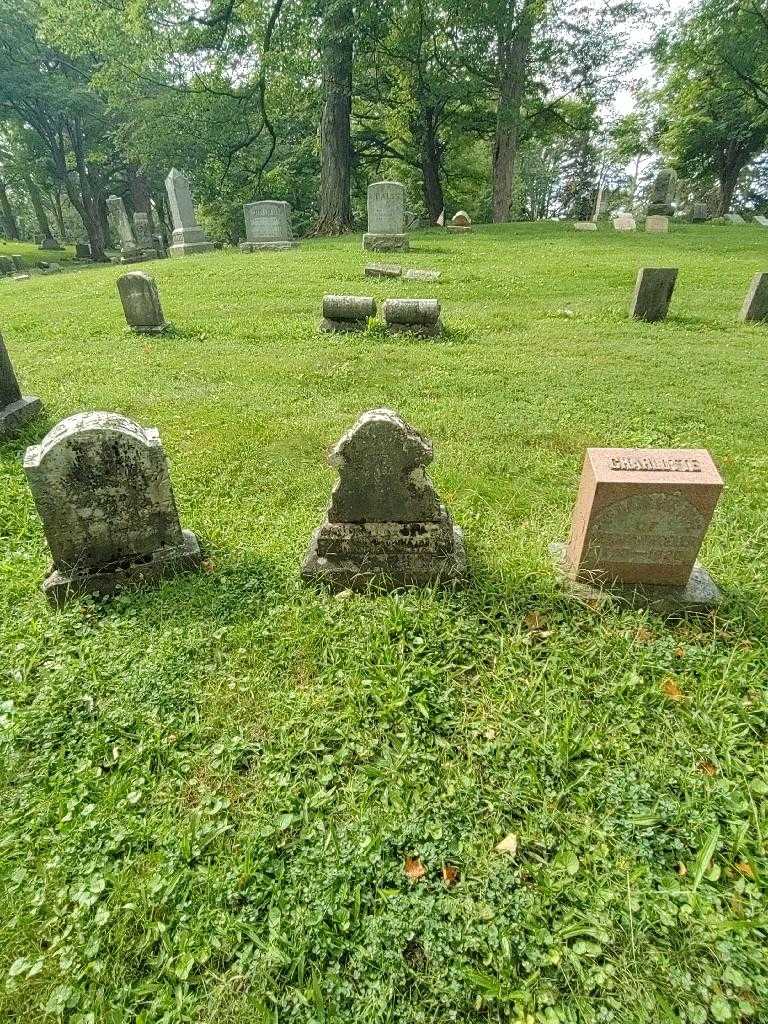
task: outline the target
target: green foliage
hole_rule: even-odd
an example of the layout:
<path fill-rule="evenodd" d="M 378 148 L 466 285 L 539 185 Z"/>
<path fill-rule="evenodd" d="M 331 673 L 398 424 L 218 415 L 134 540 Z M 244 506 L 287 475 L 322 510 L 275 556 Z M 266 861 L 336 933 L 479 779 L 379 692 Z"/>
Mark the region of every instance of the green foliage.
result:
<path fill-rule="evenodd" d="M 112 267 L 0 285 L 0 323 L 25 388 L 44 397 L 46 418 L 0 448 L 0 733 L 3 771 L 0 825 L 2 1020 L 75 1024 L 318 1022 L 608 1024 L 758 1022 L 768 1015 L 766 875 L 768 611 L 764 394 L 755 387 L 755 368 L 768 358 L 767 328 L 735 321 L 748 280 L 765 262 L 762 228 L 676 227 L 668 236 L 578 234 L 561 225 L 517 225 L 458 236 L 417 232 L 407 264 L 438 268 L 447 336 L 439 344 L 387 338 L 378 328 L 354 338 L 318 334 L 320 296 L 334 290 L 387 295 L 427 294 L 417 283 L 363 279 L 360 239 L 306 242 L 291 254 L 218 254 L 152 265 L 173 333 L 153 340 L 126 333 Z M 38 591 L 48 556 L 18 456 L 59 418 L 89 407 L 116 410 L 160 428 L 183 521 L 204 539 L 208 570 L 108 602 L 83 601 L 53 614 Z M 598 613 L 566 601 L 554 577 L 545 546 L 565 535 L 585 446 L 605 443 L 709 447 L 728 483 L 702 554 L 727 596 L 716 616 L 673 622 L 618 606 Z M 433 480 L 466 533 L 473 579 L 465 591 L 334 597 L 299 584 L 296 569 L 334 481 L 323 454 L 363 408 L 393 405 L 435 441 Z M 650 326 L 626 319 L 636 268 L 654 263 L 684 267 L 668 321 Z M 426 873 L 411 882 L 403 862 L 415 856 Z M 511 833 L 518 837 L 514 857 L 494 850 Z M 442 881 L 445 865 L 459 870 L 455 885 Z"/>

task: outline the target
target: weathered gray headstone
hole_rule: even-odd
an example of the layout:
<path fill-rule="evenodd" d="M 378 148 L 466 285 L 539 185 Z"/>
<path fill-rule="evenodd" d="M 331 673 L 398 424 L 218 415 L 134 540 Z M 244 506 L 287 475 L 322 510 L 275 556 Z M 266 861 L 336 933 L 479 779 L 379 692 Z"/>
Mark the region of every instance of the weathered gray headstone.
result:
<path fill-rule="evenodd" d="M 460 209 L 452 218 L 448 226 L 449 230 L 456 233 L 466 232 L 471 230 L 472 226 L 471 220 L 466 212 Z"/>
<path fill-rule="evenodd" d="M 657 216 L 671 217 L 674 213 L 673 201 L 675 196 L 677 185 L 677 173 L 670 168 L 664 167 L 657 174 L 652 184 L 647 212 L 648 217 Z"/>
<path fill-rule="evenodd" d="M 157 430 L 144 427 L 118 414 L 94 412 L 74 415 L 56 425 L 38 446 L 27 448 L 24 467 L 52 556 L 54 568 L 42 587 L 50 601 L 58 606 L 74 594 L 91 593 L 104 594 L 198 566 L 202 558 L 196 535 L 181 528 L 166 459 Z"/>
<path fill-rule="evenodd" d="M 121 254 L 121 262 L 133 262 L 140 261 L 143 257 L 136 243 L 131 222 L 122 199 L 118 196 L 112 195 L 107 198 L 107 205 L 110 217 L 118 235 Z"/>
<path fill-rule="evenodd" d="M 329 463 L 339 471 L 339 479 L 333 491 L 325 521 L 313 535 L 301 572 L 305 580 L 326 583 L 336 590 L 361 589 L 375 579 L 383 578 L 391 588 L 462 579 L 466 574 L 466 560 L 462 534 L 439 499 L 424 469 L 433 459 L 432 444 L 390 409 L 376 409 L 364 414 L 330 451 Z"/>
<path fill-rule="evenodd" d="M 661 215 L 648 215 L 645 221 L 645 230 L 649 233 L 669 233 L 669 217 Z"/>
<path fill-rule="evenodd" d="M 726 213 L 723 218 L 727 223 L 740 225 L 744 225 L 746 222 L 743 216 L 737 213 Z"/>
<path fill-rule="evenodd" d="M 90 244 L 86 242 L 75 242 L 75 258 L 85 260 L 91 258 L 91 253 Z"/>
<path fill-rule="evenodd" d="M 408 280 L 428 282 L 434 282 L 440 279 L 442 272 L 423 269 L 411 269 L 404 272 L 402 276 L 404 280 Z"/>
<path fill-rule="evenodd" d="M 630 317 L 650 322 L 658 322 L 666 317 L 677 277 L 678 272 L 677 268 L 643 268 L 638 271 L 635 289 L 630 307 Z"/>
<path fill-rule="evenodd" d="M 52 236 L 45 236 L 42 240 L 39 246 L 39 250 L 50 251 L 58 251 L 63 250 L 64 247 Z"/>
<path fill-rule="evenodd" d="M 117 285 L 127 323 L 137 333 L 157 334 L 163 332 L 168 326 L 163 313 L 156 284 L 152 277 L 142 271 L 132 271 L 118 278 Z"/>
<path fill-rule="evenodd" d="M 768 228 L 768 217 L 760 215 L 754 215 L 754 222 L 763 227 Z"/>
<path fill-rule="evenodd" d="M 376 303 L 374 297 L 343 295 L 325 295 L 323 299 L 322 308 L 323 319 L 321 323 L 321 330 L 332 332 L 345 332 L 365 330 L 369 319 L 376 315 Z"/>
<path fill-rule="evenodd" d="M 745 322 L 762 321 L 768 320 L 768 272 L 758 272 L 753 277 L 740 314 L 740 319 Z"/>
<path fill-rule="evenodd" d="M 148 258 L 154 258 L 158 256 L 155 240 L 153 236 L 148 214 L 137 210 L 133 217 L 133 228 L 137 247 L 144 256 Z"/>
<path fill-rule="evenodd" d="M 630 232 L 636 230 L 636 222 L 634 216 L 631 214 L 620 214 L 613 218 L 612 224 L 615 230 L 621 232 Z"/>
<path fill-rule="evenodd" d="M 19 254 L 13 254 L 11 257 L 16 273 L 24 273 L 29 270 L 29 265 L 25 257 Z"/>
<path fill-rule="evenodd" d="M 396 265 L 377 263 L 366 264 L 364 271 L 364 276 L 375 277 L 400 277 L 403 272 L 401 265 Z"/>
<path fill-rule="evenodd" d="M 24 424 L 40 413 L 43 405 L 37 396 L 22 396 L 10 358 L 1 334 L 0 337 L 0 441 L 13 437 Z"/>
<path fill-rule="evenodd" d="M 291 225 L 291 209 L 289 203 L 282 201 L 262 201 L 245 204 L 244 209 L 246 236 L 246 242 L 239 244 L 240 251 L 249 253 L 262 250 L 285 250 L 294 248 L 299 244 L 293 239 Z"/>
<path fill-rule="evenodd" d="M 179 171 L 172 167 L 165 181 L 166 190 L 173 223 L 173 235 L 169 253 L 171 257 L 177 257 L 210 251 L 214 248 L 197 221 L 188 179 Z"/>
<path fill-rule="evenodd" d="M 412 333 L 430 337 L 439 336 L 442 332 L 442 324 L 440 320 L 441 305 L 438 299 L 386 299 L 383 305 L 383 311 L 388 330 L 392 333 Z"/>
<path fill-rule="evenodd" d="M 400 251 L 409 249 L 409 244 L 405 229 L 405 188 L 398 182 L 383 181 L 373 183 L 368 187 L 367 198 L 368 232 L 363 235 L 363 249 L 374 251 Z"/>
<path fill-rule="evenodd" d="M 692 223 L 703 223 L 710 219 L 710 215 L 708 205 L 703 202 L 693 202 L 690 213 L 690 219 Z"/>

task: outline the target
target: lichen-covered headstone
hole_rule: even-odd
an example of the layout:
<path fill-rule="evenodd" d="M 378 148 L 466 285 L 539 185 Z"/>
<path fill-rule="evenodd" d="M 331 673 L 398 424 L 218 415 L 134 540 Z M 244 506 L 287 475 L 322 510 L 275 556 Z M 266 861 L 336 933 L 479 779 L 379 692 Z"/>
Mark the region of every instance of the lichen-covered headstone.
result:
<path fill-rule="evenodd" d="M 400 183 L 391 181 L 383 181 L 370 184 L 367 193 L 367 206 L 368 230 L 363 237 L 363 248 L 372 251 L 401 251 L 409 249 L 409 242 L 405 230 L 405 188 Z"/>
<path fill-rule="evenodd" d="M 75 242 L 75 258 L 79 260 L 86 260 L 91 258 L 91 251 L 90 244 L 86 242 Z"/>
<path fill-rule="evenodd" d="M 181 528 L 166 459 L 157 430 L 144 427 L 118 414 L 94 412 L 70 416 L 52 429 L 40 444 L 27 449 L 23 465 L 53 558 L 53 568 L 43 587 L 48 599 L 58 607 L 72 595 L 87 593 L 104 594 L 198 566 L 202 558 L 196 535 Z"/>
<path fill-rule="evenodd" d="M 401 277 L 403 273 L 403 269 L 400 265 L 377 263 L 365 264 L 364 273 L 365 276 L 374 277 L 387 277 L 392 278 L 397 277 Z"/>
<path fill-rule="evenodd" d="M 169 326 L 165 319 L 161 305 L 155 280 L 146 273 L 141 271 L 132 271 L 121 276 L 116 282 L 127 323 L 137 333 L 155 334 L 161 333 Z"/>
<path fill-rule="evenodd" d="M 383 312 L 389 333 L 411 333 L 431 337 L 441 336 L 443 327 L 440 319 L 441 303 L 436 299 L 386 299 L 383 305 Z"/>
<path fill-rule="evenodd" d="M 13 367 L 2 336 L 0 334 L 0 440 L 8 439 L 16 435 L 23 425 L 40 413 L 43 405 L 37 396 L 22 396 Z"/>
<path fill-rule="evenodd" d="M 740 319 L 745 322 L 761 322 L 768 321 L 768 272 L 758 272 L 753 277 L 740 314 Z"/>
<path fill-rule="evenodd" d="M 324 295 L 322 309 L 323 318 L 321 322 L 321 330 L 328 332 L 348 332 L 365 330 L 369 319 L 376 315 L 376 302 L 373 297 L 365 296 L 339 295 Z"/>
<path fill-rule="evenodd" d="M 286 201 L 268 201 L 252 202 L 243 206 L 246 232 L 246 241 L 239 245 L 240 251 L 250 253 L 263 250 L 286 250 L 296 248 L 299 243 L 293 239 L 291 224 L 291 207 Z"/>
<path fill-rule="evenodd" d="M 156 258 L 158 254 L 155 240 L 153 236 L 148 214 L 140 211 L 133 215 L 133 225 L 135 238 L 137 247 L 145 258 Z"/>
<path fill-rule="evenodd" d="M 760 215 L 755 215 L 753 219 L 755 223 L 762 227 L 768 228 L 768 217 Z"/>
<path fill-rule="evenodd" d="M 677 185 L 677 173 L 670 168 L 664 167 L 657 174 L 651 188 L 647 212 L 648 216 L 660 216 L 671 217 L 674 213 L 673 201 L 675 196 Z"/>
<path fill-rule="evenodd" d="M 390 409 L 375 409 L 365 413 L 331 450 L 328 462 L 339 471 L 339 479 L 333 491 L 325 521 L 313 535 L 301 572 L 305 580 L 326 583 L 336 590 L 361 589 L 374 580 L 380 579 L 392 588 L 461 579 L 466 575 L 466 560 L 462 534 L 438 496 L 424 469 L 433 459 L 432 444 Z"/>
<path fill-rule="evenodd" d="M 630 317 L 648 322 L 657 322 L 663 320 L 667 314 L 677 278 L 678 272 L 676 268 L 641 268 L 638 273 L 635 288 L 630 307 Z"/>
<path fill-rule="evenodd" d="M 580 231 L 598 231 L 598 226 L 596 222 L 588 220 L 582 220 L 574 222 L 574 229 Z"/>
<path fill-rule="evenodd" d="M 215 246 L 207 238 L 196 218 L 189 181 L 180 171 L 172 168 L 165 181 L 166 190 L 173 223 L 172 243 L 169 250 L 170 257 L 178 257 L 212 251 Z"/>
<path fill-rule="evenodd" d="M 664 215 L 647 215 L 645 222 L 645 229 L 647 233 L 668 233 L 670 221 L 669 217 Z"/>
<path fill-rule="evenodd" d="M 722 217 L 726 222 L 731 224 L 742 225 L 746 224 L 745 218 L 741 215 L 737 213 L 727 213 Z"/>

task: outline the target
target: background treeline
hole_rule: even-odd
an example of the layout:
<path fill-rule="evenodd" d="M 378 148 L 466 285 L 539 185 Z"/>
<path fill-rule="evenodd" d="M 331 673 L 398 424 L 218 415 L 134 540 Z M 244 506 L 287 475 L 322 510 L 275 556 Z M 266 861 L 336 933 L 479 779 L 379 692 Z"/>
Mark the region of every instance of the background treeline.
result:
<path fill-rule="evenodd" d="M 768 171 L 762 158 L 768 144 L 768 16 L 762 0 L 701 0 L 676 19 L 663 19 L 640 0 L 588 3 L 573 0 L 370 0 L 79 0 L 0 0 L 0 231 L 10 239 L 22 232 L 89 240 L 94 258 L 102 258 L 109 239 L 105 200 L 113 192 L 167 225 L 163 180 L 172 165 L 189 173 L 206 227 L 216 236 L 234 241 L 243 235 L 242 203 L 263 197 L 289 200 L 298 231 L 332 234 L 349 230 L 364 220 L 366 184 L 388 176 L 407 184 L 411 208 L 428 223 L 460 207 L 480 221 L 589 215 L 600 197 L 604 209 L 630 208 L 641 199 L 648 177 L 662 156 L 681 173 L 679 201 L 705 200 L 717 214 L 736 204 L 757 210 L 768 203 Z M 619 117 L 611 114 L 611 99 L 644 56 L 637 40 L 648 18 L 655 18 L 653 53 L 659 84 L 635 83 L 635 112 Z"/>

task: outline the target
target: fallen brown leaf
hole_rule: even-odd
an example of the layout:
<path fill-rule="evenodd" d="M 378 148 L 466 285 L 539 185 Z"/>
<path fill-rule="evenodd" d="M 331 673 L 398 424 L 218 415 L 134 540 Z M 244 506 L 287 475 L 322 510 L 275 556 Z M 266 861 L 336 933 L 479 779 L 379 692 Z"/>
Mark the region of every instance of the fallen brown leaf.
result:
<path fill-rule="evenodd" d="M 406 857 L 404 863 L 404 871 L 407 877 L 412 881 L 416 881 L 424 877 L 427 871 L 418 857 Z"/>
<path fill-rule="evenodd" d="M 216 570 L 216 566 L 214 562 L 210 559 L 205 559 L 202 563 L 202 567 L 204 571 L 208 574 L 213 574 Z"/>
<path fill-rule="evenodd" d="M 533 630 L 541 630 L 545 624 L 544 616 L 538 610 L 532 610 L 525 615 L 523 620 L 527 628 Z"/>
<path fill-rule="evenodd" d="M 735 864 L 736 869 L 744 876 L 754 880 L 755 877 L 754 870 L 748 862 L 742 861 Z"/>
<path fill-rule="evenodd" d="M 635 639 L 638 643 L 647 643 L 653 640 L 653 633 L 645 627 L 640 627 L 636 630 Z"/>
<path fill-rule="evenodd" d="M 717 768 L 712 762 L 708 761 L 702 761 L 698 766 L 698 770 L 705 774 L 709 776 L 715 776 L 717 773 Z"/>
<path fill-rule="evenodd" d="M 684 694 L 673 678 L 669 677 L 662 682 L 662 689 L 665 695 L 671 700 L 676 701 L 680 701 L 684 699 Z"/>
<path fill-rule="evenodd" d="M 459 870 L 454 866 L 446 864 L 442 868 L 441 872 L 443 881 L 446 887 L 453 887 L 459 879 Z"/>
<path fill-rule="evenodd" d="M 495 850 L 500 853 L 506 853 L 514 857 L 517 851 L 518 843 L 518 838 L 516 834 L 509 834 L 495 846 Z"/>
<path fill-rule="evenodd" d="M 679 646 L 675 649 L 674 653 L 677 658 L 683 658 L 685 655 L 685 649 Z"/>

